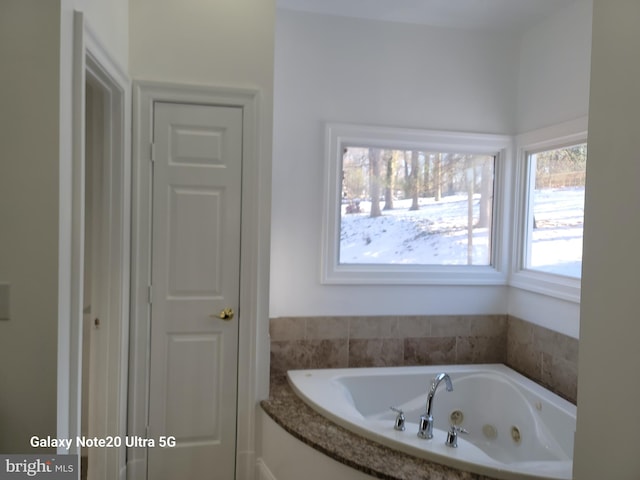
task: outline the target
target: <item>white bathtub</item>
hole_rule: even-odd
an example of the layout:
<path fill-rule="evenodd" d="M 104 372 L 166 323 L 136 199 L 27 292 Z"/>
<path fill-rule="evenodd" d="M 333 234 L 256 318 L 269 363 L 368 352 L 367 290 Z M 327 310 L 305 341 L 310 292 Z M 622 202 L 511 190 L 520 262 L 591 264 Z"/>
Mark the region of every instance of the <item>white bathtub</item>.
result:
<path fill-rule="evenodd" d="M 288 371 L 289 381 L 296 393 L 310 406 L 343 427 L 394 449 L 456 468 L 503 479 L 571 479 L 576 412 L 575 406 L 503 365 L 467 365 L 349 369 L 305 370 Z M 432 377 L 441 372 L 448 372 L 453 384 L 453 392 L 447 392 L 443 381 L 436 393 L 433 404 L 434 436 L 431 440 L 417 438 L 419 418 L 425 411 L 427 393 Z M 470 433 L 458 436 L 458 448 L 448 447 L 445 443 L 452 416 L 459 420 L 462 413 L 461 425 Z M 403 409 L 406 418 L 405 431 L 396 431 L 393 427 L 396 414 L 390 410 L 391 406 Z"/>

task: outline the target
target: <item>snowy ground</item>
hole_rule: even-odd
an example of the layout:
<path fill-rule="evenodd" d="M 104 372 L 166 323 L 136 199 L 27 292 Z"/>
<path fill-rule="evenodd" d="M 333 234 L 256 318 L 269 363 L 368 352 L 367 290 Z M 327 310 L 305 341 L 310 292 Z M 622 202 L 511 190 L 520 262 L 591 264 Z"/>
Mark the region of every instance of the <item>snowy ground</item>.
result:
<path fill-rule="evenodd" d="M 581 277 L 582 246 L 584 207 L 584 188 L 565 188 L 567 189 L 540 190 L 536 196 L 535 207 L 537 228 L 533 229 L 530 266 L 536 269 L 558 274 L 576 277 Z"/>
<path fill-rule="evenodd" d="M 429 199 L 420 199 L 420 210 L 408 211 L 412 200 L 399 200 L 394 202 L 394 210 L 384 211 L 381 217 L 369 218 L 370 202 L 360 202 L 362 213 L 345 214 L 346 205 L 342 206 L 340 254 L 340 263 L 359 264 L 468 265 L 467 197 L 462 195 L 445 197 L 439 203 Z M 582 252 L 582 222 L 584 198 L 584 189 L 571 188 L 540 191 L 535 200 L 536 229 L 534 229 L 531 256 L 531 267 L 560 274 L 579 277 Z M 489 232 L 487 228 L 474 228 L 472 240 L 472 264 L 477 265 L 490 265 Z M 474 201 L 474 217 L 477 221 L 479 197 Z"/>

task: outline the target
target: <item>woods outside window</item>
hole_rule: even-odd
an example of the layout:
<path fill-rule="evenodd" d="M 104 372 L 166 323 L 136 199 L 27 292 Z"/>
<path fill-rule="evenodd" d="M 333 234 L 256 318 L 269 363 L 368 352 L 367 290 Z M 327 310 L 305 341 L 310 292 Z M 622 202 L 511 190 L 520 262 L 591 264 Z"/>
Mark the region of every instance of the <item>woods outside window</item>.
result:
<path fill-rule="evenodd" d="M 334 124 L 327 127 L 325 230 L 323 250 L 323 281 L 327 283 L 382 283 L 485 284 L 505 282 L 502 270 L 502 231 L 498 229 L 503 211 L 502 199 L 509 138 L 501 136 L 355 126 Z"/>
<path fill-rule="evenodd" d="M 518 136 L 514 191 L 514 229 L 512 249 L 512 271 L 508 284 L 523 289 L 573 302 L 580 302 L 580 297 L 585 186 L 587 155 L 587 117 Z"/>
<path fill-rule="evenodd" d="M 527 188 L 525 193 L 527 206 L 523 254 L 523 268 L 558 275 L 575 278 L 581 278 L 583 227 L 587 147 L 586 142 L 535 152 L 528 152 L 527 157 Z"/>

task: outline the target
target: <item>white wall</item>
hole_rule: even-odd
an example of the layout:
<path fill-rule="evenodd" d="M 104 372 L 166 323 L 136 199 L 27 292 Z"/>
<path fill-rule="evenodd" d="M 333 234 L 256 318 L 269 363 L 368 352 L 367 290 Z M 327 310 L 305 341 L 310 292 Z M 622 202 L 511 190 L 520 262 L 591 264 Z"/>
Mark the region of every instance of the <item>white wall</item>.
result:
<path fill-rule="evenodd" d="M 73 11 L 87 6 L 93 12 L 88 15 L 112 56 L 126 66 L 127 23 L 126 0 L 107 2 L 95 0 L 61 0 L 45 2 L 34 0 L 5 0 L 0 5 L 0 56 L 3 66 L 3 83 L 0 98 L 3 107 L 0 111 L 0 142 L 3 147 L 3 159 L 0 163 L 0 247 L 0 282 L 11 283 L 11 321 L 0 323 L 0 381 L 4 393 L 0 397 L 0 449 L 3 453 L 28 451 L 28 436 L 66 434 L 56 426 L 59 381 L 68 382 L 68 343 L 58 348 L 59 334 L 63 339 L 68 333 L 70 311 L 71 167 L 72 124 L 71 120 L 73 85 L 72 79 Z M 58 424 L 66 423 L 71 412 L 67 412 Z"/>
<path fill-rule="evenodd" d="M 518 82 L 517 121 L 518 133 L 523 134 L 588 116 L 591 45 L 592 0 L 578 0 L 571 5 L 526 31 L 522 36 Z M 575 338 L 579 337 L 580 307 L 578 303 L 561 300 L 513 287 L 509 294 L 509 304 L 507 313 Z"/>
<path fill-rule="evenodd" d="M 592 0 L 577 0 L 576 2 L 529 29 L 523 34 L 520 55 L 517 103 L 517 132 L 524 133 L 588 115 L 591 41 Z"/>
<path fill-rule="evenodd" d="M 126 71 L 129 65 L 129 0 L 74 0 L 76 9 L 84 11 L 85 21 L 93 31 L 102 44 L 106 46 L 115 62 Z"/>
<path fill-rule="evenodd" d="M 270 128 L 264 131 L 263 146 L 265 156 L 270 152 L 271 124 L 271 109 L 273 78 L 273 35 L 275 6 L 273 1 L 243 0 L 218 0 L 214 2 L 204 2 L 200 0 L 187 0 L 179 2 L 172 0 L 130 0 L 131 43 L 130 56 L 131 73 L 133 78 L 224 86 L 261 88 L 263 92 L 265 123 Z"/>
<path fill-rule="evenodd" d="M 481 34 L 456 30 L 315 15 L 279 10 L 276 28 L 276 61 L 272 235 L 271 316 L 332 315 L 509 313 L 523 319 L 577 338 L 579 330 L 579 305 L 515 288 L 485 287 L 420 287 L 326 286 L 319 283 L 323 172 L 323 122 L 331 121 L 514 134 L 563 123 L 588 114 L 588 104 L 592 0 L 579 0 L 521 34 Z"/>
<path fill-rule="evenodd" d="M 640 324 L 638 310 L 640 259 L 637 250 L 640 243 L 639 190 L 640 168 L 637 137 L 640 130 L 640 63 L 638 59 L 640 36 L 637 21 L 640 16 L 640 2 L 627 0 L 594 0 L 593 39 L 589 135 L 589 162 L 587 166 L 586 211 L 585 223 L 578 394 L 578 416 L 574 462 L 574 476 L 577 480 L 603 478 L 630 480 L 640 478 L 640 459 L 637 440 L 628 436 L 640 422 L 640 385 L 638 381 Z"/>
<path fill-rule="evenodd" d="M 3 150 L 0 171 L 0 283 L 11 283 L 11 320 L 0 322 L 0 449 L 2 453 L 23 453 L 29 450 L 30 435 L 56 435 L 56 381 L 58 278 L 58 153 L 60 2 L 42 2 L 38 0 L 4 0 L 0 5 L 0 61 L 3 65 L 2 84 L 0 91 L 0 144 Z"/>
<path fill-rule="evenodd" d="M 506 309 L 506 287 L 424 287 L 329 286 L 320 284 L 321 219 L 323 202 L 324 122 L 334 121 L 391 126 L 493 133 L 512 133 L 516 122 L 515 114 L 518 41 L 510 34 L 493 34 L 412 25 L 278 11 L 276 29 L 273 192 L 272 221 L 271 316 L 314 315 L 351 315 L 504 313 Z"/>
<path fill-rule="evenodd" d="M 580 324 L 580 304 L 518 288 L 511 287 L 509 293 L 507 313 L 518 318 L 551 330 L 558 332 L 576 339 L 579 338 Z"/>

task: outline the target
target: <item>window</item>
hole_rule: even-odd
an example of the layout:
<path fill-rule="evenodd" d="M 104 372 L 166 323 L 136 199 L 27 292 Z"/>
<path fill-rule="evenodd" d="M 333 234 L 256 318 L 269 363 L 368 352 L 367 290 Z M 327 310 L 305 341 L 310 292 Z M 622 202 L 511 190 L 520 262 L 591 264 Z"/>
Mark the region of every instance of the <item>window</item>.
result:
<path fill-rule="evenodd" d="M 514 225 L 512 252 L 512 262 L 513 268 L 509 284 L 522 289 L 574 302 L 580 302 L 580 284 L 582 257 L 582 237 L 584 213 L 585 173 L 587 158 L 587 117 L 521 135 L 517 139 L 518 152 L 516 170 Z"/>
<path fill-rule="evenodd" d="M 497 227 L 504 215 L 503 195 L 509 137 L 332 124 L 327 127 L 326 149 L 325 228 L 323 243 L 323 283 L 414 284 L 502 284 L 506 282 L 502 249 L 504 232 Z"/>
<path fill-rule="evenodd" d="M 586 142 L 581 144 L 568 146 L 527 154 L 528 194 L 526 245 L 524 252 L 523 264 L 525 268 L 568 277 L 580 278 L 581 274 L 585 181 L 585 172 L 587 153 Z"/>
<path fill-rule="evenodd" d="M 489 155 L 374 148 L 358 146 L 345 146 L 342 157 L 342 204 L 340 220 L 339 264 L 472 265 L 491 265 L 491 243 L 495 156 Z"/>

